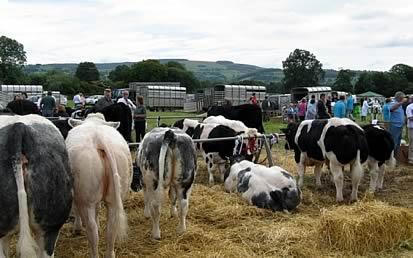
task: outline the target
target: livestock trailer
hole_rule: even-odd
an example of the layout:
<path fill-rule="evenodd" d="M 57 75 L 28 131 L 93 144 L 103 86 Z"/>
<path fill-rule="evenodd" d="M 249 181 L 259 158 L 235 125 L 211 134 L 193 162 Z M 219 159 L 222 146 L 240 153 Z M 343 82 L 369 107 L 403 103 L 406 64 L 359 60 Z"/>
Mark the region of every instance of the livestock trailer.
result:
<path fill-rule="evenodd" d="M 317 100 L 321 97 L 319 96 L 324 93 L 326 97 L 331 96 L 332 91 L 331 87 L 321 86 L 317 86 L 319 87 L 299 87 L 291 89 L 291 101 L 296 103 L 305 97 L 308 101 L 311 97 L 311 95 L 315 95 L 315 96 Z"/>
<path fill-rule="evenodd" d="M 272 104 L 273 110 L 277 112 L 282 112 L 283 109 L 288 107 L 288 106 L 291 101 L 291 94 L 277 94 L 273 95 L 269 95 L 268 98 L 268 102 L 269 100 Z"/>
<path fill-rule="evenodd" d="M 231 105 L 235 106 L 243 104 L 250 103 L 250 99 L 254 92 L 259 102 L 265 99 L 266 93 L 266 87 L 262 86 L 246 85 L 216 85 L 216 86 L 209 88 L 204 89 L 203 107 L 207 107 L 213 105 L 221 105 L 229 102 Z"/>
<path fill-rule="evenodd" d="M 6 108 L 7 104 L 14 99 L 13 98 L 11 95 L 10 95 L 6 93 L 0 92 L 0 109 L 2 109 Z"/>
<path fill-rule="evenodd" d="M 42 95 L 43 91 L 43 86 L 41 85 L 1 85 L 1 87 L 0 91 L 9 95 L 13 97 L 12 98 L 14 98 L 14 96 L 21 94 L 22 92 L 26 92 L 28 96 L 28 97 L 36 95 Z"/>
<path fill-rule="evenodd" d="M 114 90 L 113 95 L 114 98 L 117 98 L 121 97 L 124 90 L 129 90 L 129 98 L 135 102 L 136 100 L 136 96 L 143 96 L 145 106 L 150 109 L 159 110 L 165 110 L 167 109 L 172 110 L 179 109 L 183 109 L 184 107 L 185 100 L 187 96 L 185 87 L 180 87 L 180 82 L 129 82 L 129 88 L 124 89 L 120 89 Z"/>

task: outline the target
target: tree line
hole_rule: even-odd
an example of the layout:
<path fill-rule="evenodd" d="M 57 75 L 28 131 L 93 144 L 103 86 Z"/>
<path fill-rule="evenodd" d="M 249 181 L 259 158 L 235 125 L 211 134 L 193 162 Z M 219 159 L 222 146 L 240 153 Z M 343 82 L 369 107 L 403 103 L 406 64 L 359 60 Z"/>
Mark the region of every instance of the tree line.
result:
<path fill-rule="evenodd" d="M 130 82 L 155 82 L 159 81 L 180 82 L 181 86 L 186 87 L 189 94 L 201 89 L 211 86 L 219 82 L 200 81 L 180 63 L 172 61 L 162 65 L 158 60 L 144 60 L 131 65 L 120 65 L 110 72 L 108 78 L 101 78 L 98 70 L 93 62 L 83 62 L 78 65 L 75 74 L 69 74 L 59 70 L 54 70 L 43 73 L 27 74 L 22 70 L 27 59 L 23 44 L 2 35 L 0 41 L 0 84 L 30 84 L 43 85 L 45 90 L 57 90 L 65 94 L 71 95 L 81 92 L 88 94 L 100 94 L 106 87 L 126 88 Z M 413 67 L 405 64 L 396 64 L 388 71 L 364 71 L 358 74 L 348 69 L 340 69 L 336 79 L 332 86 L 334 90 L 352 92 L 358 94 L 368 91 L 372 91 L 387 96 L 392 96 L 395 92 L 400 90 L 406 93 L 413 93 Z M 325 73 L 320 62 L 312 52 L 300 49 L 296 49 L 282 62 L 284 77 L 281 82 L 274 82 L 267 84 L 261 81 L 253 80 L 235 81 L 229 83 L 233 84 L 266 86 L 267 92 L 276 93 L 289 93 L 293 87 L 312 87 L 320 85 Z"/>

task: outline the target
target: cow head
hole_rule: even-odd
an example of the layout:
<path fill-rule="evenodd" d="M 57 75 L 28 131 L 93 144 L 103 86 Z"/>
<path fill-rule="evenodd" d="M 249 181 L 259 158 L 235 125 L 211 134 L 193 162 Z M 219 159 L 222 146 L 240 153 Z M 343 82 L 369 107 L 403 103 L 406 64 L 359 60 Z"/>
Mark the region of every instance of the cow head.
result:
<path fill-rule="evenodd" d="M 281 130 L 285 135 L 286 140 L 285 149 L 288 150 L 294 149 L 295 145 L 295 136 L 299 125 L 294 123 L 289 123 L 287 127 L 288 128 L 282 128 Z"/>
<path fill-rule="evenodd" d="M 294 209 L 300 204 L 301 200 L 301 192 L 299 188 L 292 189 L 285 187 L 281 189 L 277 189 L 270 192 L 270 195 L 273 201 L 272 206 L 271 204 L 271 209 L 275 211 L 283 211 L 288 213 L 289 212 Z"/>
<path fill-rule="evenodd" d="M 93 114 L 89 114 L 85 120 L 81 120 L 75 119 L 70 118 L 68 122 L 71 127 L 75 127 L 86 123 L 93 123 L 97 125 L 105 125 L 113 127 L 116 129 L 120 126 L 120 122 L 109 122 L 105 121 L 105 118 L 103 114 L 99 113 L 91 113 Z"/>

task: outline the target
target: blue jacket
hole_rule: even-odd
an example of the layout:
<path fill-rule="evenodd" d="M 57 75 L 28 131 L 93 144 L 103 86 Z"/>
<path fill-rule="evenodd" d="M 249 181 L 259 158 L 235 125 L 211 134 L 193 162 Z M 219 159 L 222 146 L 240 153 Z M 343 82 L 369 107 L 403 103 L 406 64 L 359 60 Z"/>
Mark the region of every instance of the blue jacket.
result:
<path fill-rule="evenodd" d="M 346 114 L 346 108 L 344 102 L 341 100 L 337 102 L 336 103 L 334 106 L 334 111 L 333 109 L 334 115 L 334 117 L 340 118 L 344 118 Z"/>
<path fill-rule="evenodd" d="M 347 100 L 346 107 L 347 110 L 353 110 L 354 104 L 354 100 L 352 96 L 349 96 Z"/>

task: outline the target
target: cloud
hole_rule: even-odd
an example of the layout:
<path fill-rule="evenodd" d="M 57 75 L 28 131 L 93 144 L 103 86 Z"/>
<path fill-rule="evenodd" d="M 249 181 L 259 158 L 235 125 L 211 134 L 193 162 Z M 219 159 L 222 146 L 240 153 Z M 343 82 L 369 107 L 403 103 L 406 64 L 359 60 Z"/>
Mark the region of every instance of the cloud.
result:
<path fill-rule="evenodd" d="M 29 63 L 40 63 L 94 61 L 136 61 L 152 58 L 185 58 L 195 60 L 229 60 L 268 67 L 282 67 L 281 62 L 296 48 L 306 49 L 314 53 L 326 68 L 387 69 L 395 63 L 403 62 L 413 64 L 413 57 L 406 55 L 403 49 L 411 45 L 411 39 L 403 39 L 395 37 L 389 39 L 389 35 L 403 35 L 413 27 L 413 3 L 401 0 L 388 1 L 380 0 L 374 2 L 363 0 L 336 1 L 320 0 L 309 1 L 299 0 L 263 0 L 257 1 L 237 0 L 181 1 L 165 0 L 124 0 L 120 1 L 108 0 L 14 0 L 10 1 L 0 0 L 0 34 L 13 38 L 24 44 L 27 54 Z"/>
<path fill-rule="evenodd" d="M 402 36 L 394 37 L 385 41 L 374 46 L 372 47 L 383 48 L 397 48 L 402 47 L 413 48 L 413 35 L 409 35 L 407 36 Z"/>

